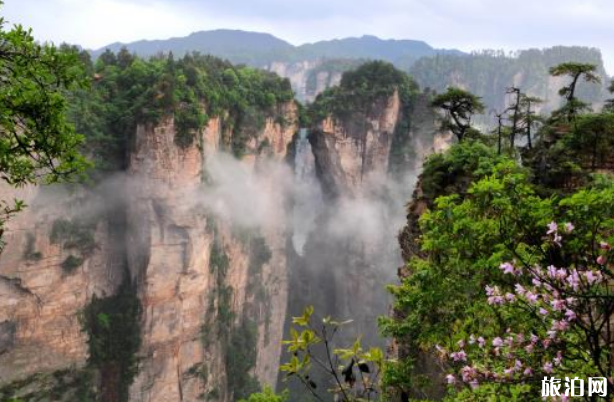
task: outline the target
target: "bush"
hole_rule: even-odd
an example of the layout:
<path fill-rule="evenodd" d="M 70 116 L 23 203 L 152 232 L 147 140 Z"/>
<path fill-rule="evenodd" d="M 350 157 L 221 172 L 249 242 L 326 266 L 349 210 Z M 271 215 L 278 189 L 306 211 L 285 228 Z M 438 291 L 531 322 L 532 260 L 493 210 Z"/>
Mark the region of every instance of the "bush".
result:
<path fill-rule="evenodd" d="M 84 261 L 82 258 L 77 257 L 73 255 L 70 255 L 65 259 L 61 265 L 61 266 L 65 273 L 69 274 L 73 273 L 76 269 L 82 265 Z"/>

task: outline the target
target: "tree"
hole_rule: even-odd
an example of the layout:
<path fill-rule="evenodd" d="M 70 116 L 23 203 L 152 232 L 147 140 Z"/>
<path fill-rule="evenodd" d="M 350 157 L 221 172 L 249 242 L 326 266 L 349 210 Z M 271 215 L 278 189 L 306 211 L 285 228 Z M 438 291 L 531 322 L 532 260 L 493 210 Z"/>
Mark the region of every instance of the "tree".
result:
<path fill-rule="evenodd" d="M 286 402 L 289 397 L 287 390 L 280 394 L 276 394 L 271 388 L 267 386 L 262 392 L 252 394 L 246 399 L 242 399 L 238 402 Z"/>
<path fill-rule="evenodd" d="M 305 309 L 302 316 L 293 318 L 292 322 L 295 326 L 290 329 L 290 339 L 283 342 L 287 346 L 287 352 L 291 357 L 289 361 L 282 365 L 280 369 L 288 379 L 293 378 L 301 382 L 314 399 L 321 402 L 328 400 L 327 396 L 332 395 L 335 401 L 346 402 L 375 401 L 382 397 L 379 380 L 384 364 L 384 355 L 382 350 L 378 348 L 363 349 L 360 337 L 348 348 L 334 348 L 335 336 L 351 321 L 339 322 L 335 321 L 329 317 L 325 317 L 319 322 L 313 317 L 314 309 L 310 306 Z M 327 383 L 316 383 L 318 376 L 313 373 L 317 371 L 325 375 Z"/>
<path fill-rule="evenodd" d="M 35 42 L 30 30 L 17 25 L 7 32 L 4 28 L 7 23 L 0 16 L 0 178 L 12 186 L 22 186 L 28 184 L 51 183 L 69 179 L 89 166 L 78 150 L 83 141 L 83 137 L 76 134 L 74 128 L 66 119 L 66 110 L 65 91 L 84 84 L 83 73 L 77 54 L 71 51 L 62 51 L 51 45 L 41 45 Z M 3 200 L 0 206 L 0 237 L 2 233 L 2 226 L 11 214 L 21 209 L 24 205 L 18 201 L 12 206 Z"/>
<path fill-rule="evenodd" d="M 527 145 L 530 150 L 532 147 L 532 129 L 538 126 L 543 120 L 543 118 L 535 113 L 534 106 L 543 102 L 543 100 L 537 97 L 532 97 L 522 93 L 520 100 L 520 110 L 521 108 L 520 122 L 523 128 L 527 138 Z"/>
<path fill-rule="evenodd" d="M 484 106 L 479 97 L 459 88 L 449 87 L 445 93 L 436 96 L 431 103 L 433 107 L 444 110 L 446 115 L 443 122 L 444 124 L 443 128 L 451 130 L 460 142 L 464 139 L 467 132 L 471 127 L 471 120 L 474 114 L 484 112 Z"/>
<path fill-rule="evenodd" d="M 614 111 L 614 99 L 610 99 L 607 101 L 604 109 L 607 111 Z M 608 89 L 610 93 L 614 94 L 614 81 L 612 81 Z"/>
<path fill-rule="evenodd" d="M 466 193 L 439 197 L 433 209 L 421 215 L 420 252 L 408 262 L 408 274 L 399 286 L 392 287 L 397 315 L 383 322 L 385 333 L 403 341 L 405 347 L 444 357 L 441 368 L 452 368 L 455 372 L 448 379 L 453 400 L 464 401 L 495 400 L 538 400 L 540 383 L 535 378 L 551 369 L 558 377 L 572 374 L 582 377 L 612 377 L 611 357 L 614 349 L 610 316 L 614 310 L 614 296 L 608 284 L 613 276 L 611 263 L 613 256 L 611 252 L 614 204 L 614 188 L 611 181 L 561 198 L 540 196 L 529 179 L 530 174 L 510 160 L 497 164 L 484 178 L 473 182 Z M 411 372 L 411 360 L 403 359 L 397 365 L 410 364 L 409 368 L 398 367 L 397 371 Z M 557 276 L 553 278 L 549 266 L 557 267 Z M 531 330 L 540 339 L 532 344 Z M 525 305 L 539 295 L 537 304 Z M 524 353 L 527 346 L 537 353 Z M 514 349 L 508 345 L 512 335 Z M 557 341 L 547 339 L 554 335 Z"/>
<path fill-rule="evenodd" d="M 569 85 L 563 87 L 559 90 L 559 94 L 567 99 L 566 105 L 558 111 L 557 115 L 566 115 L 568 122 L 574 119 L 578 112 L 587 108 L 587 104 L 577 99 L 576 95 L 577 85 L 582 77 L 585 82 L 594 83 L 602 82 L 596 72 L 596 65 L 592 64 L 576 63 L 569 62 L 560 64 L 551 68 L 550 73 L 554 77 L 563 76 L 567 76 L 571 77 L 571 81 Z"/>
<path fill-rule="evenodd" d="M 521 93 L 520 88 L 515 87 L 511 87 L 506 90 L 506 94 L 512 95 L 513 101 L 506 111 L 513 113 L 510 119 L 512 124 L 511 129 L 509 134 L 510 146 L 512 150 L 514 149 L 516 136 L 520 132 L 521 109 L 521 98 L 523 94 Z"/>

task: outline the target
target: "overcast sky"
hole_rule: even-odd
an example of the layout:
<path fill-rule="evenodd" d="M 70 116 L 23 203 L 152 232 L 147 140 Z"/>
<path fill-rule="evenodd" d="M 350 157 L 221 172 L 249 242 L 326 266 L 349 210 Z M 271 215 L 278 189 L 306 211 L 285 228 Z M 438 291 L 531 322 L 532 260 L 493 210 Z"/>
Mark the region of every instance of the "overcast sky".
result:
<path fill-rule="evenodd" d="M 370 34 L 384 38 L 413 39 L 423 40 L 437 48 L 456 48 L 466 51 L 489 48 L 507 50 L 558 45 L 586 45 L 600 48 L 604 55 L 608 72 L 614 75 L 614 0 L 149 0 L 4 0 L 5 4 L 1 14 L 12 23 L 21 23 L 34 29 L 35 36 L 41 40 L 64 41 L 81 45 L 88 48 L 98 48 L 116 41 L 127 42 L 143 39 L 163 39 L 174 36 L 184 36 L 194 31 L 226 28 L 268 32 L 295 44 L 327 39 Z"/>

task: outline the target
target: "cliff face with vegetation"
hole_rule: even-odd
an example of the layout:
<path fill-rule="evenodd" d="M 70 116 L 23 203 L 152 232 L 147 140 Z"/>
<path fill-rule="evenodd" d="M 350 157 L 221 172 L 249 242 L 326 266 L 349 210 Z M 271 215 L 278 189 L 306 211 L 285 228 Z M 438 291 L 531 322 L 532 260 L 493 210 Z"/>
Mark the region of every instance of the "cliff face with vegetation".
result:
<path fill-rule="evenodd" d="M 123 402 L 192 401 L 235 401 L 269 384 L 276 386 L 284 332 L 289 318 L 311 302 L 324 314 L 356 318 L 355 331 L 364 332 L 368 340 L 377 341 L 376 318 L 387 311 L 388 299 L 376 291 L 392 280 L 400 260 L 393 239 L 402 222 L 402 207 L 423 157 L 449 142 L 437 133 L 436 115 L 427 107 L 431 95 L 422 93 L 406 75 L 385 62 L 373 62 L 343 76 L 340 86 L 324 92 L 308 110 L 302 110 L 289 93 L 289 83 L 271 74 L 247 68 L 237 68 L 213 58 L 155 59 L 146 62 L 125 52 L 118 54 L 105 53 L 91 71 L 97 78 L 92 91 L 72 94 L 76 127 L 88 137 L 86 152 L 98 163 L 89 185 L 29 188 L 19 194 L 31 208 L 11 221 L 5 236 L 8 245 L 0 257 L 0 375 L 0 397 L 34 400 Z M 309 213 L 314 222 L 308 231 L 294 220 L 306 219 L 291 208 L 302 201 L 297 175 L 290 168 L 299 152 L 313 165 L 317 179 L 308 191 L 322 190 L 323 203 Z M 299 120 L 310 126 L 308 140 L 299 151 Z M 297 249 L 291 238 L 299 230 L 307 234 L 303 248 Z"/>
<path fill-rule="evenodd" d="M 243 226 L 231 216 L 216 215 L 215 206 L 207 198 L 208 188 L 214 188 L 216 161 L 231 152 L 240 156 L 231 167 L 252 174 L 268 163 L 283 161 L 298 126 L 298 108 L 291 98 L 264 99 L 266 107 L 245 93 L 239 109 L 218 108 L 219 117 L 209 115 L 202 125 L 181 114 L 189 105 L 183 100 L 173 114 L 164 111 L 154 119 L 135 119 L 133 125 L 117 127 L 111 136 L 99 137 L 97 129 L 114 122 L 112 114 L 127 112 L 108 104 L 101 120 L 87 121 L 92 155 L 105 157 L 90 186 L 28 188 L 18 193 L 3 188 L 2 198 L 20 197 L 26 201 L 30 208 L 9 223 L 5 236 L 8 245 L 0 257 L 0 399 L 19 397 L 25 400 L 176 401 L 214 400 L 229 401 L 248 395 L 264 384 L 276 385 L 287 302 L 287 273 L 284 211 L 286 207 L 281 196 L 269 200 L 280 216 L 268 225 Z M 107 85 L 120 74 L 131 75 L 138 69 L 156 67 L 136 59 L 123 68 L 111 61 L 98 68 L 102 77 L 93 95 L 80 94 L 82 109 L 74 113 L 83 117 L 86 111 L 99 106 L 96 96 L 106 96 Z M 230 66 L 226 64 L 227 92 L 239 90 Z M 274 193 L 275 177 L 258 182 Z M 118 104 L 131 95 L 119 90 L 114 99 Z M 212 113 L 212 105 L 199 102 L 203 114 Z M 259 79 L 243 76 L 244 86 Z M 276 86 L 278 78 L 270 77 L 270 85 Z M 113 146 L 99 147 L 100 142 Z"/>
<path fill-rule="evenodd" d="M 134 191 L 130 192 L 128 228 L 131 243 L 137 245 L 128 252 L 132 276 L 136 283 L 143 310 L 143 343 L 139 354 L 142 358 L 141 367 L 131 390 L 131 401 L 181 400 L 196 400 L 203 394 L 214 400 L 230 400 L 233 393 L 248 392 L 249 382 L 275 384 L 285 314 L 287 287 L 285 255 L 282 234 L 283 227 L 272 224 L 262 232 L 233 227 L 232 223 L 216 218 L 198 203 L 185 201 L 199 196 L 206 169 L 206 159 L 215 157 L 220 139 L 224 136 L 219 119 L 212 119 L 202 133 L 200 149 L 196 142 L 188 148 L 180 148 L 174 142 L 175 131 L 172 120 L 155 127 L 141 127 L 137 130 L 135 151 L 130 158 L 129 176 L 134 177 Z M 269 157 L 282 159 L 296 129 L 294 122 L 283 128 L 270 121 L 255 139 L 255 149 L 265 140 L 276 146 Z M 285 117 L 291 122 L 296 121 L 296 108 L 288 104 Z M 259 156 L 243 160 L 252 170 L 259 162 Z"/>
<path fill-rule="evenodd" d="M 423 88 L 429 88 L 441 93 L 450 85 L 463 88 L 481 97 L 488 108 L 501 111 L 510 104 L 506 96 L 506 89 L 514 86 L 531 96 L 538 97 L 545 101 L 540 106 L 541 112 L 547 114 L 560 107 L 562 100 L 557 91 L 568 82 L 566 78 L 552 77 L 549 73 L 550 68 L 564 62 L 592 63 L 598 67 L 597 73 L 601 77 L 603 85 L 593 85 L 589 83 L 582 83 L 578 88 L 578 95 L 596 107 L 600 107 L 607 96 L 606 88 L 609 82 L 609 78 L 605 70 L 601 52 L 597 49 L 581 47 L 566 47 L 561 46 L 541 50 L 535 49 L 519 51 L 513 54 L 507 54 L 503 52 L 487 51 L 470 55 L 440 55 L 420 59 L 410 68 L 410 73 Z"/>
<path fill-rule="evenodd" d="M 448 142 L 438 134 L 435 114 L 427 106 L 429 97 L 418 92 L 417 88 L 407 76 L 386 63 L 372 62 L 344 75 L 340 85 L 321 94 L 309 109 L 312 125 L 309 131 L 309 140 L 314 156 L 315 171 L 322 188 L 324 204 L 316 217 L 316 227 L 307 238 L 302 255 L 291 255 L 291 286 L 301 290 L 290 295 L 290 313 L 297 316 L 305 305 L 312 304 L 320 314 L 355 319 L 349 331 L 341 335 L 348 339 L 360 332 L 368 342 L 379 343 L 376 325 L 377 317 L 387 312 L 389 301 L 385 294 L 377 291 L 394 279 L 395 269 L 401 262 L 394 238 L 402 223 L 402 200 L 409 195 L 422 158 Z M 362 88 L 364 92 L 357 93 L 356 88 Z"/>

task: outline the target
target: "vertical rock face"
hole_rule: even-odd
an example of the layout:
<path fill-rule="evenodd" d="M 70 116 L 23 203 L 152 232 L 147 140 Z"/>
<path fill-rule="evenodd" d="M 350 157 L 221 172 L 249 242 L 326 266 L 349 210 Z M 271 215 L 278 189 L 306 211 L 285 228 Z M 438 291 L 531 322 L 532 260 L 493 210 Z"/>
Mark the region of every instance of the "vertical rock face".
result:
<path fill-rule="evenodd" d="M 213 119 L 192 146 L 181 148 L 174 143 L 175 130 L 172 119 L 157 127 L 139 127 L 129 169 L 131 188 L 128 205 L 129 255 L 131 274 L 138 284 L 138 291 L 143 309 L 143 340 L 140 355 L 140 369 L 131 391 L 131 401 L 194 401 L 205 397 L 221 401 L 230 400 L 235 389 L 229 389 L 229 384 L 237 379 L 231 377 L 232 365 L 243 363 L 231 356 L 235 331 L 245 330 L 252 341 L 253 367 L 248 364 L 249 373 L 244 372 L 232 374 L 255 377 L 262 383 L 275 384 L 286 306 L 287 284 L 283 227 L 262 228 L 260 247 L 264 247 L 270 252 L 266 261 L 255 262 L 255 237 L 243 238 L 232 223 L 216 218 L 198 203 L 198 197 L 207 190 L 202 185 L 206 171 L 206 159 L 214 157 L 223 134 L 220 119 Z M 256 150 L 265 142 L 270 149 L 270 157 L 282 159 L 296 129 L 296 107 L 292 104 L 283 106 L 285 116 L 291 122 L 284 128 L 269 119 L 259 135 L 247 145 Z M 243 161 L 254 170 L 263 156 L 247 156 Z"/>
<path fill-rule="evenodd" d="M 8 228 L 3 237 L 7 245 L 0 256 L 0 386 L 41 373 L 83 367 L 88 357 L 87 336 L 82 331 L 79 314 L 95 295 L 101 297 L 114 293 L 123 279 L 123 266 L 121 258 L 116 258 L 122 246 L 115 238 L 112 221 L 104 219 L 105 214 L 92 195 L 84 191 L 72 193 L 59 189 L 30 187 L 17 191 L 3 187 L 0 195 L 2 199 L 20 198 L 26 202 L 29 208 L 9 221 Z M 81 220 L 94 219 L 82 226 Z M 89 203 L 90 208 L 82 209 L 83 203 Z"/>
<path fill-rule="evenodd" d="M 354 320 L 342 336 L 345 342 L 361 334 L 366 345 L 381 343 L 377 328 L 377 317 L 388 313 L 389 301 L 384 289 L 387 284 L 393 282 L 401 260 L 395 238 L 404 222 L 403 201 L 409 198 L 413 187 L 412 179 L 425 156 L 434 151 L 438 143 L 436 116 L 428 109 L 428 96 L 418 95 L 411 110 L 411 116 L 403 116 L 404 110 L 396 90 L 391 96 L 377 99 L 367 110 L 357 110 L 342 118 L 329 117 L 311 129 L 309 137 L 315 159 L 315 165 L 325 198 L 325 205 L 316 220 L 316 227 L 308 237 L 302 253 L 291 256 L 291 288 L 297 290 L 290 295 L 290 315 L 298 315 L 306 305 L 313 304 L 319 314 Z M 411 155 L 403 155 L 405 164 L 401 177 L 394 177 L 393 170 L 398 162 L 391 157 L 394 152 L 410 150 Z M 404 150 L 394 150 L 402 145 Z"/>
<path fill-rule="evenodd" d="M 363 182 L 367 182 L 373 177 L 384 177 L 388 170 L 388 162 L 391 144 L 395 129 L 400 117 L 400 99 L 396 90 L 390 98 L 380 100 L 373 108 L 372 116 L 356 115 L 348 117 L 345 121 L 340 121 L 330 117 L 320 123 L 310 136 L 310 140 L 316 160 L 316 166 L 318 174 L 326 192 L 337 195 L 357 195 L 358 190 L 364 190 Z"/>

